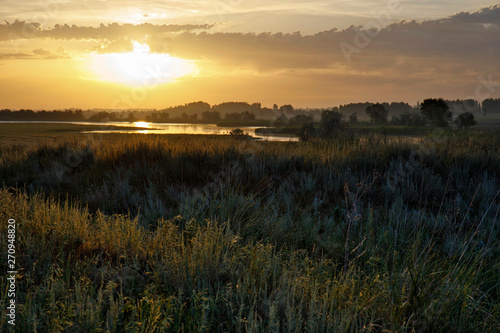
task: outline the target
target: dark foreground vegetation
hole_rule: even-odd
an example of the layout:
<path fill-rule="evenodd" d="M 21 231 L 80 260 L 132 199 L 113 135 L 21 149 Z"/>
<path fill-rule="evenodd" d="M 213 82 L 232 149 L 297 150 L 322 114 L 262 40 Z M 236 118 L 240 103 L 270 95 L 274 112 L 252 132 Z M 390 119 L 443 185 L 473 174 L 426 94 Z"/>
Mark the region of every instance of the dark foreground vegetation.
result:
<path fill-rule="evenodd" d="M 230 137 L 109 135 L 87 142 L 72 135 L 32 145 L 13 140 L 0 143 L 0 190 L 1 248 L 6 250 L 7 218 L 18 220 L 17 243 L 18 286 L 17 332 L 72 332 L 231 332 L 497 332 L 500 327 L 500 193 L 500 135 L 474 132 L 460 136 L 432 134 L 420 141 L 387 140 L 378 134 L 362 138 L 350 136 L 290 143 L 241 141 Z M 1 277 L 2 309 L 6 309 L 7 280 Z M 0 274 L 7 272 L 6 261 L 1 260 Z M 0 324 L 7 329 L 5 310 Z"/>

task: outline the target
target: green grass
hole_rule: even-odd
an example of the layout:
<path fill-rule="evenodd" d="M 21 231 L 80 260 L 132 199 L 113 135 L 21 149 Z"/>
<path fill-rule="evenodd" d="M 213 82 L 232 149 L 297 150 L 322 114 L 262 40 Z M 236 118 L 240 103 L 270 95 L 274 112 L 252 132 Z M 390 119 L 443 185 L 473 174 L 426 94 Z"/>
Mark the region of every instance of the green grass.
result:
<path fill-rule="evenodd" d="M 40 143 L 5 141 L 0 147 L 0 220 L 15 219 L 19 222 L 17 259 L 19 269 L 17 331 L 190 332 L 197 331 L 306 332 L 497 332 L 500 326 L 500 225 L 500 137 L 477 132 L 460 135 L 446 135 L 444 141 L 429 137 L 419 144 L 403 140 L 384 141 L 384 136 L 290 143 L 240 141 L 221 136 L 141 135 L 106 134 L 97 142 L 85 142 L 85 137 L 70 134 Z M 6 223 L 1 224 L 0 246 L 6 249 Z M 2 306 L 5 310 L 7 281 L 2 277 Z M 407 162 L 419 155 L 421 164 L 413 170 Z M 4 313 L 1 326 L 7 329 Z M 4 260 L 0 270 L 7 272 Z"/>

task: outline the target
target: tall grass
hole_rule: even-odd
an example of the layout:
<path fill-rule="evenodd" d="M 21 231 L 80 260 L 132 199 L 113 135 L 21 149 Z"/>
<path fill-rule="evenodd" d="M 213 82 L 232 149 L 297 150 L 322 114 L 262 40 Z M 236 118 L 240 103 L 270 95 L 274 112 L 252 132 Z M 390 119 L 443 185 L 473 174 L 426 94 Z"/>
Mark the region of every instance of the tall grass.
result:
<path fill-rule="evenodd" d="M 498 224 L 500 207 L 500 138 L 477 134 L 470 137 L 453 138 L 424 151 L 419 168 L 408 171 L 404 163 L 427 144 L 372 137 L 368 140 L 357 139 L 295 143 L 262 142 L 251 146 L 228 137 L 158 136 L 147 137 L 111 135 L 100 145 L 63 141 L 35 146 L 2 145 L 0 159 L 0 218 L 18 220 L 19 274 L 18 331 L 167 331 L 171 332 L 214 331 L 348 332 L 371 331 L 405 332 L 497 331 L 500 326 L 500 229 Z M 1 246 L 6 248 L 6 226 L 2 223 Z M 1 279 L 2 301 L 6 301 L 6 279 Z M 7 272 L 3 261 L 0 270 Z"/>

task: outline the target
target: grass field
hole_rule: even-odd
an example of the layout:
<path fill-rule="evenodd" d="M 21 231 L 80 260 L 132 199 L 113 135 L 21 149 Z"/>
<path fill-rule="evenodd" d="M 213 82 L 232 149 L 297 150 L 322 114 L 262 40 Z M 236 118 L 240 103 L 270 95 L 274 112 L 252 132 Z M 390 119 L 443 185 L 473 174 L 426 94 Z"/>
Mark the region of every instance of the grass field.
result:
<path fill-rule="evenodd" d="M 43 128 L 37 125 L 28 132 L 24 124 L 0 128 L 0 248 L 7 249 L 7 219 L 18 221 L 16 253 L 18 271 L 16 331 L 23 332 L 336 332 L 497 332 L 500 328 L 500 136 L 489 132 L 473 131 L 451 132 L 429 131 L 421 141 L 389 140 L 378 134 L 294 143 L 243 141 L 224 136 L 102 134 L 95 136 L 64 132 L 59 128 Z M 8 281 L 1 275 L 2 309 L 6 308 Z M 6 261 L 1 261 L 0 274 L 7 272 Z M 5 310 L 0 323 L 6 329 Z"/>

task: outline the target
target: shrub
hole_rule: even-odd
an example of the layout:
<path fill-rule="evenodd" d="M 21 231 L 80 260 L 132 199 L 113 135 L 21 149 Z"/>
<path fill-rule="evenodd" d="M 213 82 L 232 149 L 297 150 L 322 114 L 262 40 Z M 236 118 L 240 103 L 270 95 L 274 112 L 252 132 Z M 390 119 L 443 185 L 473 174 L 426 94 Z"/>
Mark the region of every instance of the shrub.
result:
<path fill-rule="evenodd" d="M 476 125 L 476 122 L 472 113 L 468 112 L 464 112 L 459 115 L 455 121 L 455 124 L 460 128 L 467 128 Z"/>

